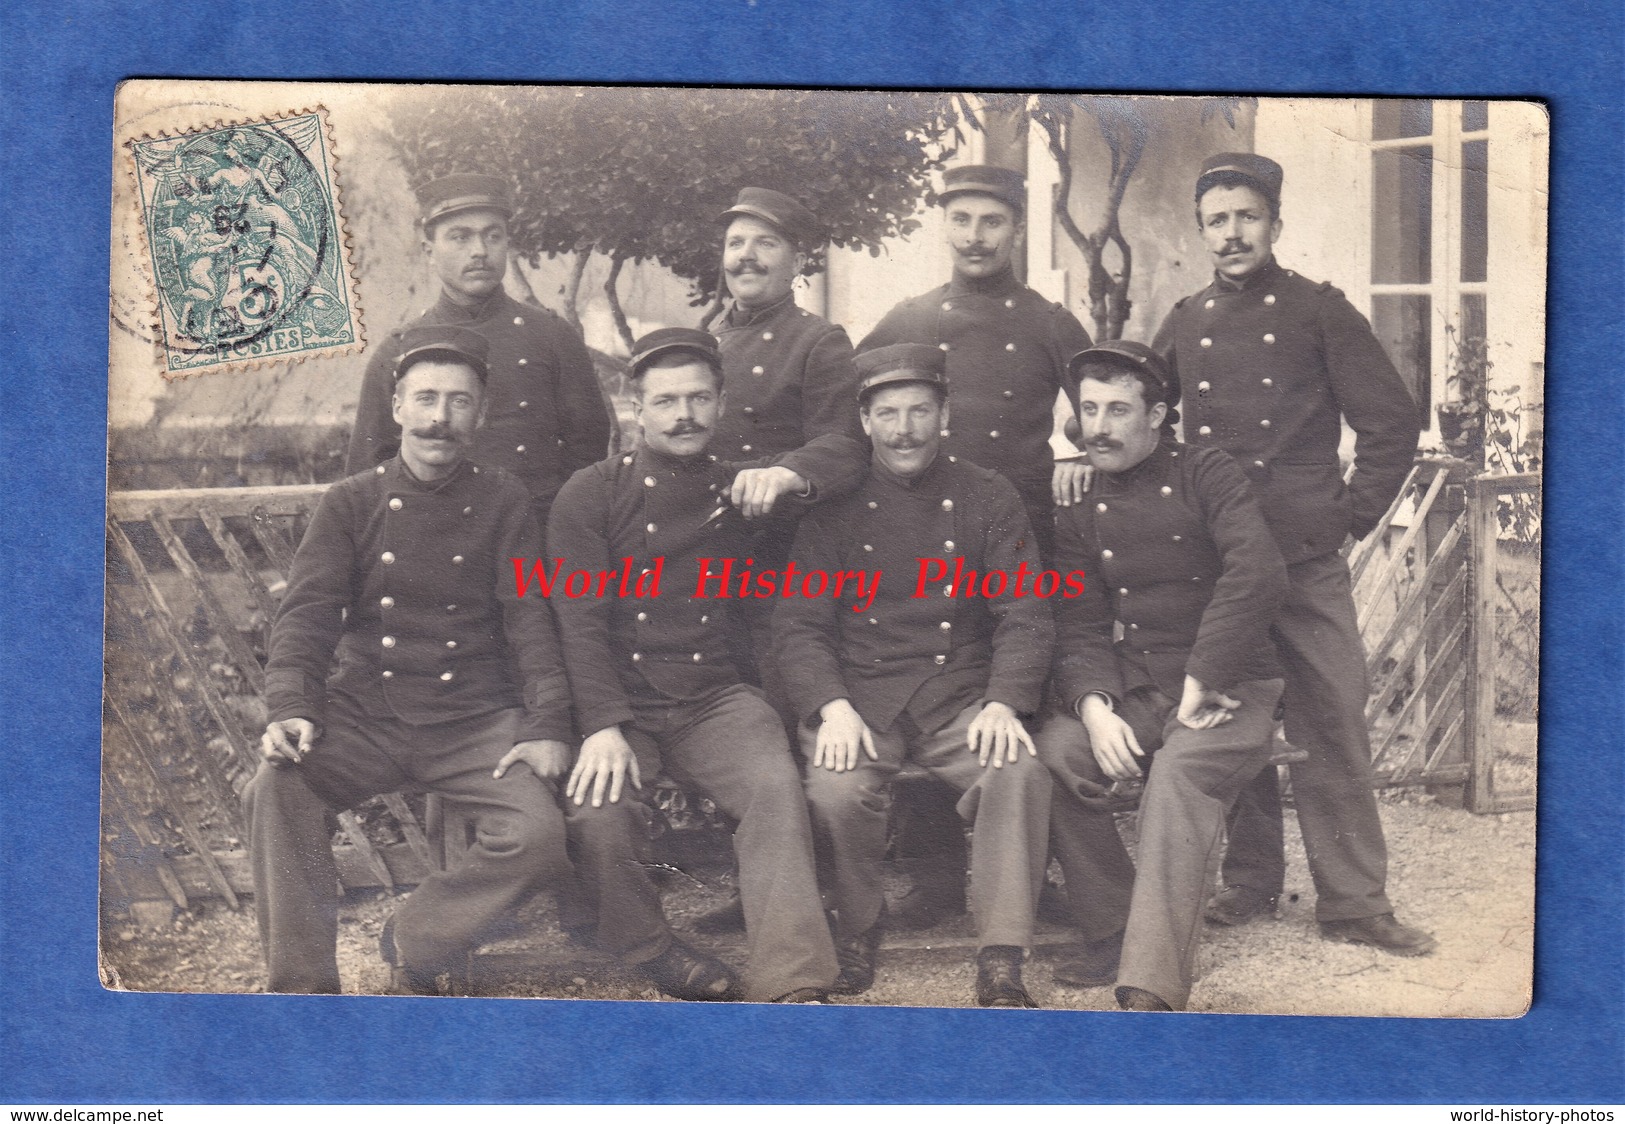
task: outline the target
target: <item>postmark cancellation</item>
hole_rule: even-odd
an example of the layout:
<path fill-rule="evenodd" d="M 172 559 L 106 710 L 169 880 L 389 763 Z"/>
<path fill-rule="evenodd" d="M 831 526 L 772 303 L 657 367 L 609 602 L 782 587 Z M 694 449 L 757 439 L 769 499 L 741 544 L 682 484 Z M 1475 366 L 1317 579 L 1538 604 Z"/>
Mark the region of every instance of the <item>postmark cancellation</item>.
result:
<path fill-rule="evenodd" d="M 154 308 L 158 358 L 165 378 L 343 353 L 364 344 L 363 327 L 341 205 L 335 151 L 325 109 L 318 107 L 286 114 L 131 140 L 127 146 L 132 163 Z"/>

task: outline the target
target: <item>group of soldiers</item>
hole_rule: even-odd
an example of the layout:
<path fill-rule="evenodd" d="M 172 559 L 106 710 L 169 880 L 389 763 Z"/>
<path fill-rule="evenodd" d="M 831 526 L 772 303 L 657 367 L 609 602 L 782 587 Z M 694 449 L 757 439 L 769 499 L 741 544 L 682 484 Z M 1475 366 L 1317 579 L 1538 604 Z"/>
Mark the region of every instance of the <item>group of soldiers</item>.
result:
<path fill-rule="evenodd" d="M 1368 325 L 1339 292 L 1277 265 L 1282 168 L 1258 154 L 1224 153 L 1203 162 L 1195 186 L 1196 219 L 1216 269 L 1210 286 L 1174 307 L 1153 343 L 1092 341 L 1074 315 L 1016 279 L 1027 192 L 1020 173 L 987 165 L 951 168 L 940 191 L 953 274 L 944 286 L 898 304 L 854 350 L 843 329 L 797 305 L 793 285 L 824 238 L 815 215 L 785 193 L 747 186 L 718 220 L 728 304 L 716 332 L 664 327 L 637 340 L 629 368 L 638 447 L 605 457 L 610 422 L 586 348 L 559 318 L 504 293 L 512 203 L 506 184 L 483 174 L 450 175 L 419 190 L 424 251 L 442 287 L 438 303 L 379 347 L 366 372 L 346 477 L 327 490 L 298 549 L 269 647 L 265 761 L 247 791 L 256 900 L 272 992 L 338 992 L 331 815 L 378 793 L 420 786 L 451 800 L 474 825 L 464 859 L 427 876 L 396 911 L 381 941 L 398 990 L 443 993 L 502 914 L 541 888 L 559 893 L 561 923 L 678 999 L 820 1002 L 871 988 L 884 933 L 970 907 L 978 940 L 974 995 L 982 1006 L 1034 1006 L 1021 978 L 1053 856 L 1077 945 L 1052 970 L 1062 986 L 1111 988 L 1125 1010 L 1180 1010 L 1189 1002 L 1203 920 L 1231 925 L 1274 914 L 1284 874 L 1281 806 L 1271 756 L 1277 722 L 1307 756 L 1291 770 L 1322 936 L 1411 956 L 1432 951 L 1432 937 L 1393 918 L 1365 724 L 1366 676 L 1344 552 L 1375 526 L 1402 484 L 1419 437 L 1416 407 Z M 659 775 L 709 798 L 731 822 L 747 951 L 742 975 L 674 933 L 644 859 L 648 793 Z M 1083 573 L 1080 598 L 979 596 L 957 581 L 918 595 L 908 580 L 832 597 L 740 602 L 688 596 L 705 558 L 913 575 L 919 558 L 943 558 L 971 571 Z M 548 558 L 588 571 L 664 569 L 668 592 L 659 598 L 522 596 L 511 559 Z M 888 908 L 885 860 L 893 834 L 908 836 L 913 888 Z M 1083 458 L 1055 459 L 1050 439 L 1058 393 L 1070 405 Z M 1141 784 L 1134 863 L 1114 820 L 1124 787 Z M 936 779 L 893 817 L 892 783 L 911 761 Z M 1354 471 L 1345 484 L 1337 451 L 1344 422 L 1355 432 Z"/>

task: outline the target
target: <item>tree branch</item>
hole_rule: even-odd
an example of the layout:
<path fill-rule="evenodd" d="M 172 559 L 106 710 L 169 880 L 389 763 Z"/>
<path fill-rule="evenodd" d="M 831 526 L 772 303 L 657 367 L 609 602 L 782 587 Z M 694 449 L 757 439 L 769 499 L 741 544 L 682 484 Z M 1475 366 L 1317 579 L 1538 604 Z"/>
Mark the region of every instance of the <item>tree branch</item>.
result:
<path fill-rule="evenodd" d="M 623 256 L 617 255 L 612 258 L 611 266 L 604 285 L 604 290 L 618 335 L 629 353 L 633 350 L 634 339 L 630 326 L 617 292 L 617 283 L 625 260 Z"/>
<path fill-rule="evenodd" d="M 576 246 L 576 257 L 572 264 L 565 287 L 563 316 L 576 332 L 584 337 L 584 328 L 579 311 L 579 295 L 584 276 L 593 252 L 591 243 L 584 241 Z"/>

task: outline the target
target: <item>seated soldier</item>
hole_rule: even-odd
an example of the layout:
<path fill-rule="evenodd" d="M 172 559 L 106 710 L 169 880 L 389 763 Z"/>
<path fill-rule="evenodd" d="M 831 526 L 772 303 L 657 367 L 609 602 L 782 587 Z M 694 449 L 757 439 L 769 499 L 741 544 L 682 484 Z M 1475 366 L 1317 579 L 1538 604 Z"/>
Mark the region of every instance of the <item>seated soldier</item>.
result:
<path fill-rule="evenodd" d="M 526 488 L 506 473 L 474 466 L 464 457 L 484 414 L 487 341 L 461 326 L 430 326 L 407 330 L 394 371 L 393 416 L 401 431 L 399 453 L 384 463 L 334 484 L 322 497 L 290 568 L 287 592 L 272 631 L 266 677 L 270 721 L 261 744 L 265 760 L 245 792 L 257 913 L 268 964 L 270 992 L 336 992 L 337 871 L 330 845 L 330 816 L 379 793 L 418 785 L 453 798 L 474 817 L 475 841 L 461 864 L 427 876 L 392 918 L 385 944 L 399 990 L 433 994 L 504 911 L 543 884 L 560 882 L 568 870 L 563 817 L 554 787 L 567 768 L 571 731 L 568 691 L 548 605 L 517 596 L 509 558 L 534 555 L 541 543 Z"/>
<path fill-rule="evenodd" d="M 1075 908 L 1082 914 L 1084 945 L 1078 960 L 1057 966 L 1055 980 L 1084 987 L 1117 984 L 1116 999 L 1125 1010 L 1184 1009 L 1193 981 L 1203 903 L 1216 873 L 1225 816 L 1243 786 L 1269 761 L 1275 707 L 1283 689 L 1268 630 L 1286 586 L 1286 568 L 1241 468 L 1219 449 L 1183 446 L 1164 431 L 1171 406 L 1168 370 L 1155 352 L 1139 343 L 1111 340 L 1079 353 L 1070 364 L 1083 443 L 1097 471 L 1088 501 L 1057 513 L 1056 568 L 1087 574 L 1083 597 L 1059 604 L 1053 694 L 1058 710 L 1037 735 L 1038 754 L 1056 777 L 1051 840 Z M 1111 782 L 1142 778 L 1137 876 L 1102 798 Z"/>
<path fill-rule="evenodd" d="M 879 573 L 868 591 L 783 601 L 775 617 L 776 656 L 802 716 L 801 747 L 810 764 L 806 787 L 813 820 L 832 857 L 831 899 L 837 914 L 838 992 L 860 993 L 872 986 L 886 917 L 881 883 L 891 783 L 906 761 L 915 761 L 961 793 L 956 810 L 975 829 L 971 849 L 971 903 L 978 929 L 976 1000 L 983 1006 L 1035 1007 L 1021 980 L 1021 966 L 1031 942 L 1036 896 L 1045 866 L 1051 779 L 1037 761 L 1021 716 L 1036 711 L 1050 658 L 1053 625 L 1048 604 L 1038 598 L 952 596 L 933 583 L 929 597 L 916 594 L 921 559 L 937 559 L 944 570 L 956 561 L 977 572 L 1036 570 L 1039 557 L 1019 494 L 1002 476 L 940 452 L 941 435 L 950 422 L 941 350 L 905 342 L 859 355 L 861 422 L 874 447 L 868 476 L 855 494 L 813 511 L 800 525 L 792 555 L 805 571 Z"/>
<path fill-rule="evenodd" d="M 734 838 L 749 950 L 743 997 L 758 1001 L 823 1002 L 836 976 L 834 952 L 817 890 L 810 829 L 800 781 L 779 717 L 758 688 L 744 684 L 733 655 L 732 599 L 693 596 L 701 570 L 751 558 L 752 526 L 782 501 L 838 495 L 854 486 L 862 467 L 862 447 L 850 437 L 826 434 L 762 467 L 740 468 L 706 455 L 725 399 L 716 340 L 702 331 L 674 328 L 651 332 L 637 342 L 630 370 L 642 447 L 579 471 L 560 490 L 550 518 L 549 548 L 567 570 L 658 573 L 664 596 L 558 597 L 554 600 L 579 726 L 588 733 L 566 785 L 568 828 L 585 893 L 596 902 L 598 944 L 637 966 L 669 996 L 693 1000 L 732 999 L 737 985 L 731 969 L 674 937 L 635 843 L 644 828 L 636 796 L 660 772 L 708 797 L 738 825 Z"/>

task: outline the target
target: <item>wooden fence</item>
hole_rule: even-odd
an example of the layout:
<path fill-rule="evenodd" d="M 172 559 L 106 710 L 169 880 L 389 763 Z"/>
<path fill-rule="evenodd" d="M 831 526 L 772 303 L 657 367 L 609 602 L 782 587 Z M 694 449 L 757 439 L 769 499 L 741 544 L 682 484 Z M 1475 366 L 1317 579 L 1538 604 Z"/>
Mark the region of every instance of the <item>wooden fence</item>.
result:
<path fill-rule="evenodd" d="M 183 907 L 197 895 L 217 896 L 235 908 L 251 886 L 238 793 L 258 766 L 266 640 L 294 550 L 324 485 L 113 492 L 109 496 L 102 842 L 104 897 L 111 901 L 167 900 Z M 1382 523 L 1349 557 L 1374 688 L 1367 713 L 1372 727 L 1378 785 L 1450 786 L 1477 812 L 1532 806 L 1533 760 L 1525 787 L 1497 784 L 1496 666 L 1506 660 L 1507 602 L 1517 627 L 1538 629 L 1538 570 L 1532 609 L 1497 578 L 1497 561 L 1506 534 L 1497 513 L 1509 494 L 1539 497 L 1539 476 L 1466 478 L 1461 462 L 1423 460 Z M 393 793 L 339 816 L 338 865 L 345 888 L 410 886 L 436 863 L 447 834 L 416 799 Z M 673 788 L 658 796 L 668 821 L 691 824 L 712 814 Z"/>

